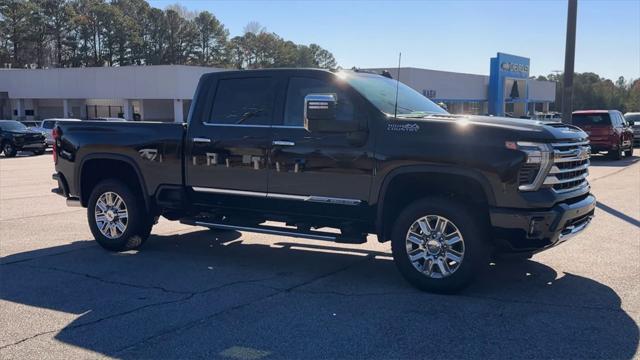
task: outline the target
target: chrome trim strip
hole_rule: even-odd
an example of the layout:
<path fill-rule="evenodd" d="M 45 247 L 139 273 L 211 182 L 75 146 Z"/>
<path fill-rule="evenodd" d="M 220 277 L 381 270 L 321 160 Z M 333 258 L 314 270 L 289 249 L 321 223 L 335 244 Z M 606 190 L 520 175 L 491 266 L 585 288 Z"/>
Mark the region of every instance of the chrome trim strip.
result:
<path fill-rule="evenodd" d="M 554 147 L 559 147 L 574 146 L 578 146 L 587 145 L 591 142 L 587 140 L 588 141 L 579 142 L 575 142 L 557 143 L 552 143 L 551 145 Z"/>
<path fill-rule="evenodd" d="M 267 198 L 279 199 L 286 200 L 308 201 L 310 197 L 309 196 L 297 195 L 285 194 L 271 193 L 267 193 Z"/>
<path fill-rule="evenodd" d="M 552 187 L 551 189 L 556 193 L 560 194 L 568 192 L 581 190 L 586 188 L 590 186 L 589 185 L 586 179 L 579 184 L 574 187 L 566 189 L 557 190 Z"/>
<path fill-rule="evenodd" d="M 205 187 L 192 187 L 193 190 L 199 192 L 215 193 L 220 194 L 238 195 L 247 196 L 262 197 L 266 197 L 268 193 L 260 192 L 247 191 L 228 189 L 213 188 Z"/>
<path fill-rule="evenodd" d="M 250 128 L 269 128 L 272 126 L 270 125 L 263 125 L 255 124 L 257 125 L 237 124 L 220 124 L 207 122 L 203 122 L 203 124 L 207 126 L 220 127 L 229 127 Z"/>
<path fill-rule="evenodd" d="M 357 205 L 361 203 L 361 200 L 344 198 L 323 197 L 321 196 L 310 196 L 308 200 L 308 201 L 324 203 L 331 204 L 350 205 L 353 206 Z"/>
<path fill-rule="evenodd" d="M 193 190 L 197 192 L 203 192 L 221 194 L 246 196 L 261 197 L 284 200 L 289 200 L 304 201 L 324 203 L 328 204 L 351 205 L 351 206 L 358 205 L 363 201 L 357 199 L 339 198 L 308 195 L 300 195 L 288 194 L 247 191 L 227 189 L 204 187 L 192 187 Z"/>
<path fill-rule="evenodd" d="M 293 231 L 278 230 L 262 228 L 239 226 L 228 225 L 224 224 L 203 222 L 201 221 L 196 221 L 195 224 L 201 226 L 232 230 L 236 230 L 269 234 L 290 236 L 293 237 L 305 238 L 321 240 L 328 240 L 332 241 L 336 240 L 336 236 L 330 236 L 318 235 L 312 234 L 300 233 Z"/>
<path fill-rule="evenodd" d="M 588 169 L 590 163 L 591 162 L 587 161 L 588 162 L 580 166 L 574 168 L 560 169 L 558 167 L 554 165 L 550 171 L 549 173 L 550 175 L 564 173 Z"/>
<path fill-rule="evenodd" d="M 218 127 L 229 127 L 252 128 L 266 128 L 289 129 L 307 129 L 303 126 L 281 125 L 265 125 L 257 124 L 253 125 L 241 124 L 221 124 L 206 122 L 202 123 L 207 126 Z"/>
<path fill-rule="evenodd" d="M 284 125 L 283 125 L 273 125 L 270 127 L 280 129 L 305 129 L 305 130 L 307 129 L 303 126 Z"/>
<path fill-rule="evenodd" d="M 582 180 L 586 179 L 588 175 L 588 171 L 578 176 L 567 179 L 563 179 L 561 180 L 554 176 L 548 176 L 545 180 L 543 184 L 546 185 L 551 185 L 567 183 L 575 181 Z"/>

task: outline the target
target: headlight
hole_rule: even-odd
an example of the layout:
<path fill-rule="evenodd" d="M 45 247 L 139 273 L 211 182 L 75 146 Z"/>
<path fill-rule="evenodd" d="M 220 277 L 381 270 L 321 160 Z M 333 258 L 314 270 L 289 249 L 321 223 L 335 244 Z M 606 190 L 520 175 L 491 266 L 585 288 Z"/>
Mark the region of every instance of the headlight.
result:
<path fill-rule="evenodd" d="M 525 162 L 522 166 L 518 175 L 518 188 L 522 191 L 537 191 L 542 184 L 553 163 L 551 156 L 553 150 L 550 144 L 530 142 L 519 141 L 517 142 L 506 142 L 505 145 L 507 148 L 524 152 L 526 156 Z"/>

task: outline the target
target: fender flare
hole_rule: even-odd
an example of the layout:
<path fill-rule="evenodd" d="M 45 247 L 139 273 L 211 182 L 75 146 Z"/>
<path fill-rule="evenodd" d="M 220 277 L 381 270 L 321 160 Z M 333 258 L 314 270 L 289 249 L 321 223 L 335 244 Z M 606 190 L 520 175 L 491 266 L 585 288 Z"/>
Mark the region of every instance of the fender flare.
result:
<path fill-rule="evenodd" d="M 85 163 L 92 160 L 114 160 L 123 162 L 131 166 L 136 174 L 141 189 L 143 194 L 143 198 L 147 211 L 151 211 L 151 203 L 144 178 L 136 162 L 131 158 L 125 155 L 106 153 L 91 153 L 82 158 L 78 166 L 78 171 L 76 171 L 76 177 L 75 182 L 78 188 L 79 198 L 82 204 L 86 203 L 87 199 L 83 199 L 82 194 L 82 189 L 81 176 Z"/>
<path fill-rule="evenodd" d="M 492 188 L 487 178 L 477 170 L 464 168 L 458 166 L 440 165 L 407 165 L 395 169 L 391 171 L 385 176 L 377 190 L 374 194 L 378 194 L 377 199 L 371 199 L 376 201 L 376 231 L 379 241 L 384 241 L 384 235 L 385 231 L 383 218 L 384 214 L 384 205 L 388 187 L 397 176 L 411 173 L 420 174 L 440 174 L 460 176 L 470 179 L 480 184 L 489 205 L 494 207 L 495 203 L 495 196 Z"/>

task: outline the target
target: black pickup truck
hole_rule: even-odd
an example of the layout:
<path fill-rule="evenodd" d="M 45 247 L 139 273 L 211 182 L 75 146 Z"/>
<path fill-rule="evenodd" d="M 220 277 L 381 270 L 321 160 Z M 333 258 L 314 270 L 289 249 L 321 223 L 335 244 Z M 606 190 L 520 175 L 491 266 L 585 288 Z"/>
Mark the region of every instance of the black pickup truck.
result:
<path fill-rule="evenodd" d="M 186 124 L 137 122 L 59 122 L 54 130 L 55 192 L 66 197 L 69 205 L 87 207 L 88 222 L 95 239 L 106 249 L 120 251 L 139 247 L 147 238 L 158 216 L 212 229 L 231 229 L 350 243 L 365 243 L 368 234 L 375 234 L 380 242 L 391 241 L 394 259 L 402 275 L 415 286 L 429 291 L 450 292 L 463 288 L 494 254 L 513 253 L 526 257 L 563 242 L 589 225 L 596 204 L 587 180 L 590 152 L 586 133 L 570 125 L 504 118 L 451 115 L 411 88 L 388 77 L 362 71 L 332 71 L 300 69 L 216 72 L 201 77 Z"/>

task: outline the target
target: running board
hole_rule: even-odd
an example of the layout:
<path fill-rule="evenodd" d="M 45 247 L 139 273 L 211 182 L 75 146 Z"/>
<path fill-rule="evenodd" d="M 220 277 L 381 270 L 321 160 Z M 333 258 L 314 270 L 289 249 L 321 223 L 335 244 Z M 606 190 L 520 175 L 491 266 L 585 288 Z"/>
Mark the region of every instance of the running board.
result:
<path fill-rule="evenodd" d="M 201 226 L 218 229 L 244 231 L 258 233 L 287 236 L 299 238 L 305 238 L 309 239 L 331 241 L 343 243 L 351 243 L 358 244 L 366 242 L 366 236 L 361 239 L 344 237 L 338 234 L 316 231 L 299 231 L 295 229 L 284 228 L 273 226 L 264 225 L 252 226 L 245 226 L 212 222 L 202 220 L 186 219 L 182 219 L 180 222 L 188 225 Z"/>

